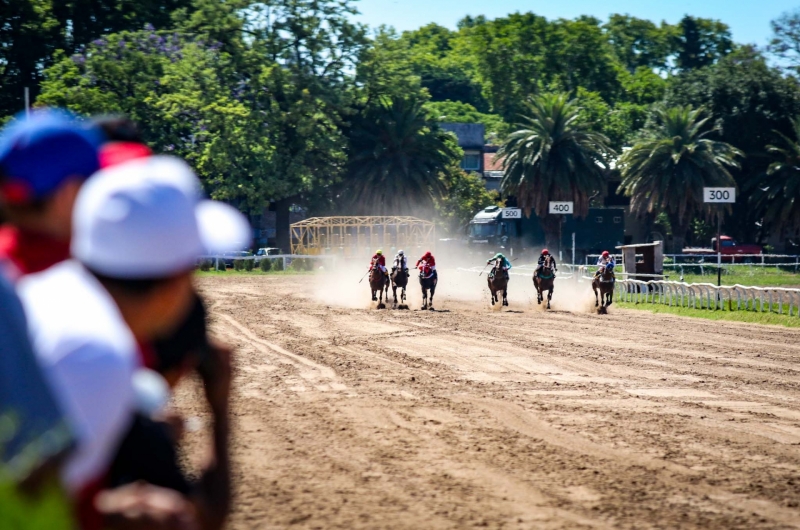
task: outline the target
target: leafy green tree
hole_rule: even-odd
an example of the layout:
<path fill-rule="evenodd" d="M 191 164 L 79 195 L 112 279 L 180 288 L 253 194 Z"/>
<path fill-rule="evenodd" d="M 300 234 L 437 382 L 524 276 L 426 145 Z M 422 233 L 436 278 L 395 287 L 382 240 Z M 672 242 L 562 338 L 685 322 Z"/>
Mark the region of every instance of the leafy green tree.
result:
<path fill-rule="evenodd" d="M 421 86 L 427 90 L 432 101 L 458 101 L 473 105 L 483 111 L 488 110 L 488 105 L 482 94 L 482 88 L 473 78 L 473 69 L 470 56 L 461 52 L 460 45 L 462 40 L 459 34 L 436 24 L 429 24 L 417 30 L 404 32 L 398 43 L 407 49 L 409 62 L 415 74 L 420 77 Z"/>
<path fill-rule="evenodd" d="M 773 31 L 773 35 L 767 48 L 769 52 L 786 64 L 790 70 L 796 74 L 800 73 L 800 8 L 783 14 L 778 18 L 770 23 Z"/>
<path fill-rule="evenodd" d="M 765 173 L 770 162 L 765 147 L 775 141 L 774 130 L 786 136 L 793 135 L 791 117 L 800 115 L 800 87 L 796 79 L 784 76 L 778 68 L 771 67 L 758 51 L 745 47 L 739 49 L 712 66 L 678 75 L 670 81 L 664 101 L 667 107 L 694 105 L 705 107 L 716 119 L 716 125 L 719 131 L 719 140 L 735 146 L 747 154 L 739 168 L 731 168 L 731 172 L 740 188 L 745 190 L 748 184 Z M 762 215 L 745 200 L 739 200 L 733 208 L 734 215 L 726 221 L 726 231 L 740 240 L 753 240 L 757 234 L 757 222 Z"/>
<path fill-rule="evenodd" d="M 355 123 L 350 140 L 350 154 L 342 199 L 349 200 L 355 213 L 387 214 L 398 214 L 432 209 L 435 200 L 440 199 L 446 187 L 440 176 L 461 159 L 461 152 L 453 136 L 443 131 L 434 122 L 429 122 L 421 101 L 407 98 L 383 98 L 368 107 L 354 119 Z"/>
<path fill-rule="evenodd" d="M 637 18 L 629 15 L 613 14 L 603 26 L 603 30 L 612 46 L 616 55 L 632 75 L 639 68 L 666 70 L 667 66 L 667 61 L 670 51 L 670 38 L 673 32 L 672 27 L 663 22 L 659 26 L 651 21 Z"/>
<path fill-rule="evenodd" d="M 764 175 L 754 181 L 752 202 L 763 216 L 764 227 L 785 233 L 796 234 L 800 228 L 800 118 L 795 118 L 792 123 L 794 131 L 790 137 L 776 131 L 780 140 L 779 145 L 770 145 L 766 147 L 770 156 L 771 162 Z"/>
<path fill-rule="evenodd" d="M 142 29 L 146 26 L 161 29 L 171 27 L 173 11 L 190 5 L 192 0 L 116 0 L 99 2 L 90 0 L 3 0 L 0 5 L 0 117 L 23 109 L 23 87 L 30 87 L 32 99 L 37 97 L 44 69 L 53 64 L 56 50 L 61 50 L 69 55 L 76 52 L 94 40 L 111 33 Z"/>
<path fill-rule="evenodd" d="M 480 123 L 485 125 L 487 134 L 490 138 L 490 141 L 496 141 L 505 137 L 509 131 L 509 127 L 500 116 L 492 114 L 487 114 L 479 112 L 472 105 L 458 101 L 433 101 L 425 104 L 425 107 L 429 114 L 431 120 L 440 122 L 461 123 Z"/>
<path fill-rule="evenodd" d="M 687 71 L 711 65 L 730 53 L 734 47 L 729 27 L 721 22 L 715 20 L 692 17 L 687 15 L 680 21 L 676 32 L 672 39 L 673 48 L 676 55 L 675 60 L 677 67 L 682 71 Z"/>
<path fill-rule="evenodd" d="M 498 192 L 487 190 L 483 180 L 477 173 L 468 173 L 460 169 L 457 164 L 453 164 L 442 173 L 441 179 L 445 187 L 445 193 L 439 198 L 435 199 L 436 214 L 438 219 L 447 233 L 455 235 L 463 234 L 470 221 L 477 212 L 491 205 L 500 205 L 500 198 Z"/>
<path fill-rule="evenodd" d="M 712 118 L 704 115 L 704 110 L 686 106 L 673 108 L 660 108 L 656 110 L 654 121 L 646 132 L 645 137 L 622 155 L 619 161 L 622 178 L 620 189 L 632 198 L 631 209 L 638 214 L 657 214 L 664 211 L 668 214 L 673 233 L 675 250 L 679 252 L 683 247 L 686 235 L 695 216 L 699 214 L 708 216 L 712 213 L 708 205 L 703 203 L 703 187 L 720 187 L 735 186 L 735 182 L 728 169 L 738 167 L 737 159 L 744 154 L 729 144 L 710 139 L 710 135 L 716 132 L 710 125 Z"/>
<path fill-rule="evenodd" d="M 505 175 L 501 185 L 504 194 L 515 196 L 518 204 L 529 217 L 532 211 L 542 218 L 547 246 L 557 245 L 559 217 L 548 215 L 549 202 L 563 200 L 574 201 L 576 214 L 583 217 L 587 214 L 591 197 L 602 193 L 605 187 L 604 164 L 612 151 L 605 136 L 592 130 L 588 124 L 580 120 L 580 108 L 576 100 L 569 100 L 567 94 L 548 94 L 533 98 L 527 105 L 527 113 L 521 117 L 515 132 L 511 133 L 496 155 L 502 158 Z"/>

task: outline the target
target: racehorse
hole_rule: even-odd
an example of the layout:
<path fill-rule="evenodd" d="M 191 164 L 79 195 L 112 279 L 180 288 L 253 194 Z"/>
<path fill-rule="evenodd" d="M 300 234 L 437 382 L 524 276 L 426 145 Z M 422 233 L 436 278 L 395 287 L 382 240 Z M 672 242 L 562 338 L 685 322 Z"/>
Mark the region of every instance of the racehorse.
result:
<path fill-rule="evenodd" d="M 433 298 L 438 280 L 434 272 L 427 265 L 421 268 L 419 276 L 419 281 L 421 286 L 423 299 L 422 310 L 430 309 L 432 311 L 434 310 L 433 303 Z M 428 299 L 428 291 L 430 291 L 430 302 Z"/>
<path fill-rule="evenodd" d="M 554 274 L 552 262 L 552 257 L 548 255 L 545 258 L 541 271 L 534 273 L 533 282 L 537 292 L 537 298 L 538 304 L 541 304 L 543 300 L 543 292 L 548 290 L 547 305 L 547 309 L 551 308 L 550 302 L 552 298 L 554 287 Z"/>
<path fill-rule="evenodd" d="M 376 309 L 385 309 L 384 298 L 384 292 L 387 302 L 388 300 L 388 290 L 390 283 L 390 279 L 377 267 L 373 267 L 370 272 L 369 279 L 370 286 L 372 293 L 372 301 L 380 301 Z M 380 296 L 380 300 L 376 294 L 377 292 Z"/>
<path fill-rule="evenodd" d="M 592 287 L 596 298 L 596 302 L 595 306 L 598 307 L 598 313 L 603 314 L 607 313 L 607 307 L 612 305 L 615 282 L 613 271 L 606 265 L 601 268 L 599 275 L 595 276 L 592 282 Z M 598 289 L 600 294 L 598 300 Z"/>
<path fill-rule="evenodd" d="M 399 309 L 408 309 L 408 307 L 405 303 L 406 299 L 406 289 L 408 282 L 408 271 L 397 268 L 391 273 L 391 279 L 393 294 L 393 307 L 397 309 L 398 305 L 397 288 L 401 289 L 400 302 Z"/>
<path fill-rule="evenodd" d="M 507 288 L 509 279 L 506 271 L 502 270 L 502 260 L 498 259 L 494 267 L 492 272 L 488 277 L 488 284 L 491 294 L 491 302 L 493 306 L 499 301 L 497 293 L 503 291 L 502 306 L 508 306 L 507 295 Z"/>

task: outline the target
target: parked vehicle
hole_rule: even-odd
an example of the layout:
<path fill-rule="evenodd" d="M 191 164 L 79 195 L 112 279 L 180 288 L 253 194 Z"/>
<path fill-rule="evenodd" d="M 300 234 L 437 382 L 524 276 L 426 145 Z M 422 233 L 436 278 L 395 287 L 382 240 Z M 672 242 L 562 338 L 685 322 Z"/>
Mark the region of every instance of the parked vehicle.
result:
<path fill-rule="evenodd" d="M 254 255 L 255 256 L 254 260 L 256 265 L 263 259 L 269 257 L 276 256 L 281 254 L 281 250 L 279 248 L 269 247 L 264 248 L 259 248 Z"/>
<path fill-rule="evenodd" d="M 763 247 L 753 244 L 741 244 L 729 236 L 721 235 L 721 253 L 723 257 L 732 256 L 733 258 L 723 259 L 727 262 L 736 261 L 748 261 L 745 256 L 763 254 Z M 683 254 L 691 254 L 707 256 L 715 255 L 718 253 L 717 246 L 717 237 L 711 239 L 711 248 L 699 248 L 691 247 L 683 249 Z"/>
<path fill-rule="evenodd" d="M 230 252 L 225 252 L 223 255 L 223 259 L 226 267 L 233 267 L 233 263 L 235 259 L 240 259 L 252 256 L 252 253 L 248 251 L 234 251 Z"/>

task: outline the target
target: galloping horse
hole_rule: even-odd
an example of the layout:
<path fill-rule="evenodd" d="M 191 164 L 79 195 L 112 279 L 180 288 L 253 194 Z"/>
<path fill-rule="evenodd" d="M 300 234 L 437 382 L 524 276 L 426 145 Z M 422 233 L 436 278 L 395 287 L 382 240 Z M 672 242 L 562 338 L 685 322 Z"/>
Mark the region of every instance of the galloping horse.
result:
<path fill-rule="evenodd" d="M 384 274 L 378 267 L 373 267 L 370 272 L 369 279 L 370 286 L 372 293 L 372 301 L 379 301 L 376 309 L 385 309 L 384 298 L 384 292 L 387 302 L 388 300 L 388 290 L 390 283 L 389 277 Z M 380 296 L 380 300 L 376 294 L 377 292 Z"/>
<path fill-rule="evenodd" d="M 408 282 L 408 271 L 397 268 L 391 273 L 391 279 L 393 294 L 393 307 L 397 309 L 398 305 L 397 289 L 401 288 L 400 303 L 399 307 L 402 309 L 408 309 L 408 307 L 405 303 L 406 299 L 406 289 Z"/>
<path fill-rule="evenodd" d="M 546 257 L 540 272 L 534 273 L 533 282 L 537 292 L 537 298 L 538 304 L 541 304 L 543 300 L 543 292 L 548 290 L 547 305 L 547 309 L 551 308 L 550 302 L 552 298 L 554 287 L 554 279 L 555 279 L 552 262 L 552 257 L 549 255 Z"/>
<path fill-rule="evenodd" d="M 419 281 L 421 286 L 423 299 L 422 310 L 430 309 L 432 311 L 434 310 L 433 303 L 433 298 L 438 280 L 434 272 L 428 267 L 422 267 L 419 276 Z M 430 291 L 430 303 L 428 299 L 428 291 Z"/>
<path fill-rule="evenodd" d="M 602 266 L 599 276 L 595 276 L 592 282 L 592 287 L 596 298 L 596 302 L 595 306 L 598 307 L 598 313 L 605 314 L 608 306 L 612 305 L 615 282 L 613 271 L 607 266 Z M 598 289 L 600 293 L 598 300 Z"/>
<path fill-rule="evenodd" d="M 507 295 L 507 288 L 509 279 L 506 271 L 502 270 L 502 260 L 498 259 L 496 262 L 491 274 L 488 277 L 488 284 L 491 294 L 491 302 L 493 306 L 499 301 L 497 293 L 503 291 L 502 306 L 508 306 Z"/>

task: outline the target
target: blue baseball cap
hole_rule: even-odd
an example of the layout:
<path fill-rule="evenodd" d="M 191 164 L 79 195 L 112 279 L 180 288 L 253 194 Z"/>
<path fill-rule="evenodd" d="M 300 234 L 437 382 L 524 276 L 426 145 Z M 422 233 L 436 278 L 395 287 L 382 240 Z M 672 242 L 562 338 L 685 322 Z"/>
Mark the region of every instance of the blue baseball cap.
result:
<path fill-rule="evenodd" d="M 7 203 L 22 204 L 45 198 L 57 190 L 65 180 L 72 177 L 87 178 L 99 169 L 99 149 L 102 143 L 102 133 L 90 124 L 80 121 L 66 111 L 48 109 L 33 112 L 29 118 L 20 115 L 0 133 L 0 173 L 2 177 L 0 184 L 0 194 Z"/>

